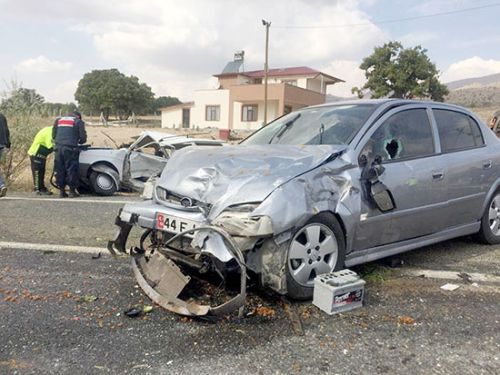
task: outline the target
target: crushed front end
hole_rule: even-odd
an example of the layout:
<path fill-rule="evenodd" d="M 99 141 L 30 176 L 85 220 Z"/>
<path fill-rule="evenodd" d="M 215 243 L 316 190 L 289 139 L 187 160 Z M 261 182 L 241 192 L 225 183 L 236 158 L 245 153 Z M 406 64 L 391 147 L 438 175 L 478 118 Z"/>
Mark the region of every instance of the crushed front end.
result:
<path fill-rule="evenodd" d="M 114 239 L 108 243 L 108 249 L 113 253 L 129 253 L 132 257 L 132 266 L 137 282 L 149 298 L 159 305 L 166 309 L 182 315 L 192 316 L 211 315 L 221 316 L 237 310 L 242 314 L 246 296 L 247 272 L 245 252 L 264 238 L 272 235 L 272 226 L 269 217 L 253 217 L 243 211 L 226 211 L 210 222 L 201 206 L 173 198 L 159 200 L 158 198 L 126 205 L 120 210 L 115 222 L 119 229 Z M 239 276 L 239 292 L 226 295 L 217 306 L 196 302 L 192 296 L 182 292 L 192 283 L 205 276 L 219 284 L 223 284 L 229 273 Z M 140 227 L 143 231 L 138 246 L 127 249 L 127 240 L 134 225 Z"/>

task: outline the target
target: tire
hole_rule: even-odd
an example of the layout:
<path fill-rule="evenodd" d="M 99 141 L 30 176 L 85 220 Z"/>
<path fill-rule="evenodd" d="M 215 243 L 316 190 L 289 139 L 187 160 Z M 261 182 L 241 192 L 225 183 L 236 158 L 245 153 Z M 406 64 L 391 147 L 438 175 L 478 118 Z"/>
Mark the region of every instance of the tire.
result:
<path fill-rule="evenodd" d="M 484 213 L 481 219 L 481 226 L 480 230 L 476 236 L 479 241 L 488 244 L 500 244 L 500 190 L 497 190 L 493 195 L 488 204 Z"/>
<path fill-rule="evenodd" d="M 338 221 L 332 214 L 324 213 L 320 213 L 307 222 L 305 225 L 297 230 L 288 244 L 286 263 L 287 295 L 293 299 L 302 300 L 312 299 L 313 294 L 314 278 L 319 274 L 327 273 L 345 268 L 344 267 L 345 253 L 345 240 L 343 231 Z"/>
<path fill-rule="evenodd" d="M 105 173 L 101 172 L 93 171 L 90 175 L 90 184 L 92 189 L 96 194 L 104 196 L 111 196 L 117 191 L 117 187 L 115 182 L 111 176 Z"/>

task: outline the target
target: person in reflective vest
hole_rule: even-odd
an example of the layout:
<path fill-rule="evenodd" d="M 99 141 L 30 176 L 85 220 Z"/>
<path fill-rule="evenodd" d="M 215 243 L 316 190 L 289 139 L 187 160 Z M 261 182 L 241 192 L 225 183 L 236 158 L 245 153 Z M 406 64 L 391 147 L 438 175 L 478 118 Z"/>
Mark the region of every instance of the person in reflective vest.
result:
<path fill-rule="evenodd" d="M 47 189 L 44 182 L 45 180 L 46 160 L 48 155 L 53 151 L 52 126 L 47 126 L 40 130 L 36 135 L 31 146 L 28 151 L 31 162 L 31 167 L 34 185 L 34 190 L 37 195 L 52 195 L 52 192 Z"/>
<path fill-rule="evenodd" d="M 82 120 L 81 114 L 75 110 L 72 114 L 62 117 L 56 119 L 53 126 L 52 132 L 52 136 L 55 146 L 55 164 L 56 182 L 57 186 L 60 191 L 60 198 L 68 197 L 68 195 L 65 190 L 66 185 L 69 186 L 69 197 L 74 198 L 79 196 L 77 190 L 79 183 L 79 145 L 85 143 L 87 139 L 85 128 L 85 124 Z"/>

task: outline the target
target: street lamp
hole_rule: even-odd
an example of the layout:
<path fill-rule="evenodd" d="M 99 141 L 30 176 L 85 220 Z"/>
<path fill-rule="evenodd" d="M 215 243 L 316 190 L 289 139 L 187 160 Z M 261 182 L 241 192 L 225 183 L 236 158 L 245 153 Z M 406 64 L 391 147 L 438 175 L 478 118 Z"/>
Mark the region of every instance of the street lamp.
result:
<path fill-rule="evenodd" d="M 267 112 L 268 90 L 268 59 L 269 37 L 269 29 L 271 25 L 271 22 L 266 21 L 262 19 L 262 23 L 266 28 L 266 33 L 265 54 L 264 75 L 264 125 L 268 124 L 267 123 Z"/>

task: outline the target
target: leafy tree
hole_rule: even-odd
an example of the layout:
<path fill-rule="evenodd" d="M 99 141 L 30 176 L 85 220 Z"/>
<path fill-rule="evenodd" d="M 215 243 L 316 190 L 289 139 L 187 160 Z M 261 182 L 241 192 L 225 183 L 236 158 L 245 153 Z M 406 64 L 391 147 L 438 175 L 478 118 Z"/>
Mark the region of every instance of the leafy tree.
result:
<path fill-rule="evenodd" d="M 10 113 L 14 113 L 18 112 L 34 114 L 40 113 L 40 111 L 44 102 L 44 98 L 33 89 L 30 89 L 19 87 L 17 83 L 13 82 L 11 87 L 6 94 L 4 92 L 4 97 L 1 101 L 0 106 L 0 111 Z"/>
<path fill-rule="evenodd" d="M 154 95 L 149 86 L 144 83 L 140 83 L 138 78 L 134 76 L 127 77 L 116 69 L 110 69 L 106 70 L 94 70 L 85 74 L 78 84 L 75 96 L 82 110 L 87 113 L 91 112 L 98 113 L 102 112 L 107 120 L 110 114 L 114 114 L 122 118 L 128 116 L 133 112 L 137 114 L 141 114 L 146 113 L 150 109 L 154 99 Z"/>
<path fill-rule="evenodd" d="M 153 105 L 152 108 L 152 112 L 154 113 L 158 112 L 160 108 L 175 105 L 182 104 L 182 103 L 177 97 L 165 96 L 161 96 L 159 97 L 154 99 Z"/>
<path fill-rule="evenodd" d="M 434 63 L 432 63 L 426 54 L 427 50 L 419 46 L 412 48 L 404 48 L 400 42 L 393 41 L 383 45 L 382 47 L 376 47 L 371 55 L 363 59 L 360 69 L 364 70 L 367 81 L 362 88 L 353 87 L 352 92 L 357 94 L 361 98 L 367 90 L 373 98 L 387 97 L 398 98 L 430 98 L 437 101 L 443 101 L 448 92 L 447 87 L 439 82 L 438 76 L 439 72 Z"/>
<path fill-rule="evenodd" d="M 44 104 L 44 98 L 32 89 L 22 88 L 16 81 L 12 81 L 6 91 L 0 94 L 0 111 L 7 117 L 10 133 L 12 146 L 1 162 L 0 168 L 5 172 L 8 183 L 11 183 L 22 176 L 22 172 L 27 166 L 29 162 L 27 151 L 36 133 L 40 128 L 51 124 L 51 121 L 41 118 L 42 108 Z"/>

